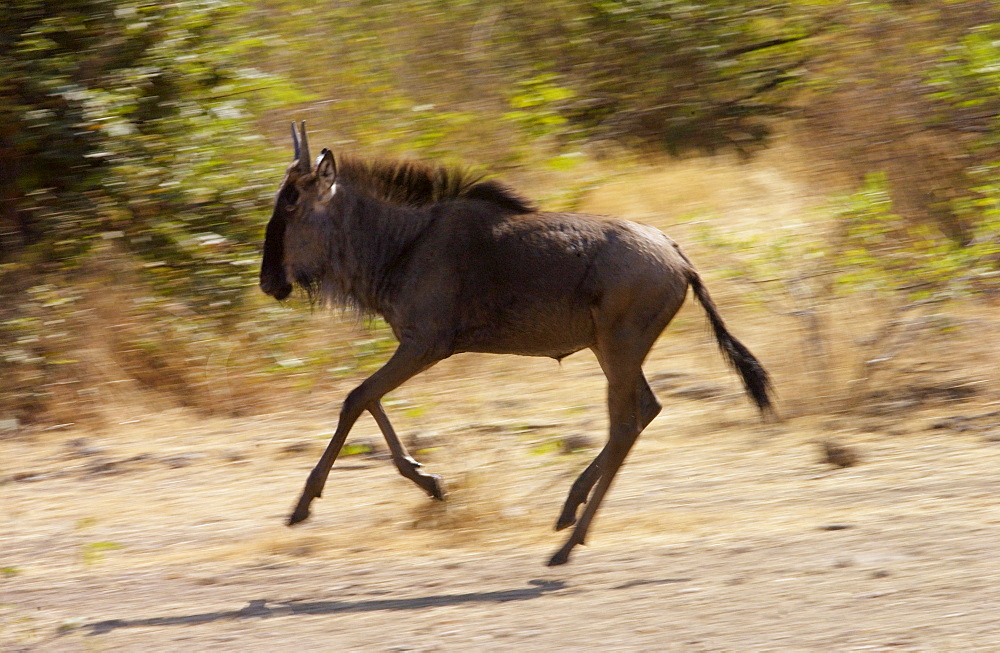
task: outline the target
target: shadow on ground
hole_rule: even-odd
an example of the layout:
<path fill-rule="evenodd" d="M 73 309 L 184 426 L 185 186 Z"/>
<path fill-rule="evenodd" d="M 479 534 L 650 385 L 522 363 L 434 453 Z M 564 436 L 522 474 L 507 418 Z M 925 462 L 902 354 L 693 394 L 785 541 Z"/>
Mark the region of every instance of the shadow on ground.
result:
<path fill-rule="evenodd" d="M 564 581 L 531 580 L 528 588 L 455 594 L 443 594 L 409 598 L 350 601 L 305 601 L 275 602 L 271 607 L 266 599 L 251 600 L 243 609 L 131 620 L 108 620 L 82 625 L 80 629 L 89 631 L 87 635 L 99 635 L 123 628 L 154 626 L 193 625 L 220 621 L 253 618 L 261 619 L 302 614 L 313 615 L 383 611 L 400 611 L 475 603 L 500 603 L 535 599 L 565 587 Z"/>

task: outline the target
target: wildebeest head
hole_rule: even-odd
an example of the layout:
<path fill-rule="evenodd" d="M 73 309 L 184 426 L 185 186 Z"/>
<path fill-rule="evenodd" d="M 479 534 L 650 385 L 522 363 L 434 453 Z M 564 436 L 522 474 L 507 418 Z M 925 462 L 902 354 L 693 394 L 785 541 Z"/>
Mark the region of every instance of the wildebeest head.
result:
<path fill-rule="evenodd" d="M 324 148 L 317 160 L 315 171 L 311 167 L 304 120 L 298 135 L 293 122 L 292 129 L 294 157 L 278 190 L 274 209 L 266 230 L 263 259 L 260 275 L 260 286 L 265 293 L 279 300 L 285 299 L 292 291 L 292 280 L 308 288 L 315 283 L 325 244 L 321 222 L 324 206 L 332 196 L 336 179 L 336 165 L 332 153 Z"/>

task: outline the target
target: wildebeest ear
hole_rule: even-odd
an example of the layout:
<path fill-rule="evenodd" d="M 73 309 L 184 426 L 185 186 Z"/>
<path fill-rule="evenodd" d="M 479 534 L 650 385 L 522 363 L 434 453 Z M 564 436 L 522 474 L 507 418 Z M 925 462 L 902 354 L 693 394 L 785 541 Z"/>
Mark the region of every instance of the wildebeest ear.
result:
<path fill-rule="evenodd" d="M 318 180 L 322 187 L 331 187 L 336 180 L 336 165 L 333 153 L 329 150 L 324 148 L 317 161 L 316 168 L 316 175 Z"/>

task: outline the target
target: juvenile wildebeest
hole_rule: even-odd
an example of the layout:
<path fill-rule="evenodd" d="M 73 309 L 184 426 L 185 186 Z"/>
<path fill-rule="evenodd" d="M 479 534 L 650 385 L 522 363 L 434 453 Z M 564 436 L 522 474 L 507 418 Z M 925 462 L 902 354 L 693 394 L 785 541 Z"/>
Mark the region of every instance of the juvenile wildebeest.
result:
<path fill-rule="evenodd" d="M 363 411 L 370 411 L 384 435 L 398 470 L 437 500 L 444 498 L 438 477 L 422 472 L 398 439 L 379 400 L 419 372 L 458 352 L 477 352 L 561 358 L 588 347 L 593 351 L 608 381 L 609 438 L 606 446 L 573 484 L 555 528 L 577 527 L 547 564 L 565 564 L 574 545 L 583 543 L 594 515 L 637 436 L 662 409 L 640 369 L 651 346 L 682 305 L 689 285 L 706 311 L 717 341 L 761 412 L 770 410 L 768 376 L 757 360 L 726 328 L 694 267 L 673 241 L 654 228 L 626 221 L 581 214 L 541 212 L 502 184 L 471 177 L 465 172 L 409 162 L 368 162 L 336 158 L 325 148 L 312 170 L 304 122 L 299 137 L 292 126 L 295 155 L 279 190 L 266 235 L 260 281 L 263 291 L 279 300 L 289 296 L 293 281 L 321 299 L 385 317 L 400 345 L 387 363 L 346 397 L 333 438 L 308 479 L 288 525 L 308 519 L 311 500 L 320 497 L 328 474 L 351 428 Z M 587 504 L 577 522 L 577 508 Z"/>

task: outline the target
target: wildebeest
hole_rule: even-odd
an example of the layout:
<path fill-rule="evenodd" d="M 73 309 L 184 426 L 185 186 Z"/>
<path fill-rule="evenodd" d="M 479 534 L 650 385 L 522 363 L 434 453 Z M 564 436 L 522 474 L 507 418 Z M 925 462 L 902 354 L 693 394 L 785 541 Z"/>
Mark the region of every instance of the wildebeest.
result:
<path fill-rule="evenodd" d="M 304 122 L 298 136 L 293 123 L 294 158 L 280 186 L 266 234 L 260 280 L 263 291 L 281 301 L 297 283 L 317 299 L 383 316 L 400 344 L 387 363 L 346 396 L 332 440 L 314 469 L 288 522 L 290 526 L 308 518 L 310 503 L 321 495 L 328 474 L 354 422 L 367 409 L 383 433 L 398 471 L 436 499 L 444 499 L 439 477 L 424 473 L 400 442 L 379 400 L 422 370 L 461 351 L 560 358 L 589 347 L 606 375 L 610 433 L 605 447 L 573 483 L 555 527 L 559 530 L 577 524 L 568 539 L 547 564 L 565 564 L 573 547 L 584 542 L 591 521 L 637 436 L 662 409 L 640 369 L 652 345 L 683 303 L 689 286 L 705 310 L 722 352 L 740 376 L 749 395 L 763 413 L 771 409 L 769 377 L 759 362 L 727 329 L 693 265 L 671 239 L 652 227 L 622 220 L 582 214 L 543 212 L 507 187 L 460 170 L 407 161 L 374 161 L 335 156 L 325 148 L 312 168 Z"/>

